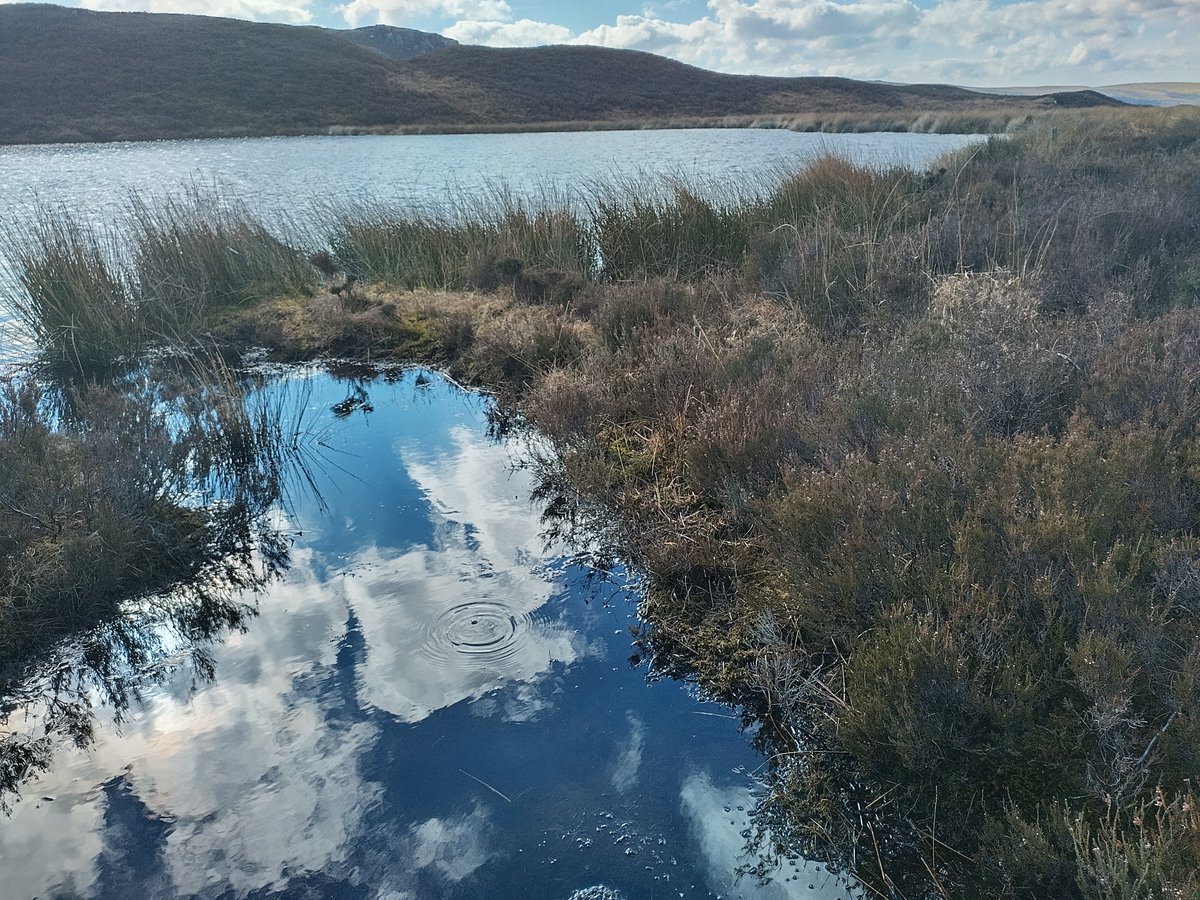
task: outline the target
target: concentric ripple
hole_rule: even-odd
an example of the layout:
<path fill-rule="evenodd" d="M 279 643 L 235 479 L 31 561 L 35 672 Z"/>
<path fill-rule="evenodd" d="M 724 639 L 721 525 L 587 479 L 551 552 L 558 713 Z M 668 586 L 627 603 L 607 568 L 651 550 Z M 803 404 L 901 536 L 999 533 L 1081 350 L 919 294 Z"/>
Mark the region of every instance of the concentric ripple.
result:
<path fill-rule="evenodd" d="M 495 599 L 478 599 L 462 603 L 443 611 L 430 624 L 423 650 L 427 655 L 439 661 L 448 662 L 457 660 L 492 669 L 503 670 L 506 662 L 520 655 L 526 645 L 536 640 L 533 616 Z"/>

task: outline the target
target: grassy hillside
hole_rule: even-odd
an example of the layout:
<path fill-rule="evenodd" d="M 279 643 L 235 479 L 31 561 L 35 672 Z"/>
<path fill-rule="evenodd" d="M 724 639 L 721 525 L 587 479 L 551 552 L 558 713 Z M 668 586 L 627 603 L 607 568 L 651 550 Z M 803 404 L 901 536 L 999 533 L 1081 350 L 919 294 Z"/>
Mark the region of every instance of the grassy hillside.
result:
<path fill-rule="evenodd" d="M 1012 98 L 989 96 L 945 85 L 890 85 L 839 78 L 786 78 L 719 74 L 647 53 L 591 47 L 490 48 L 458 46 L 412 60 L 405 68 L 434 80 L 463 97 L 485 102 L 486 107 L 472 109 L 485 116 L 501 109 L 505 121 L 601 120 L 675 116 L 694 117 L 763 114 L 827 113 L 1012 108 Z M 1084 94 L 1085 105 L 1106 105 L 1106 99 Z"/>
<path fill-rule="evenodd" d="M 7 143 L 83 140 L 149 139 L 219 135 L 312 133 L 336 125 L 367 125 L 452 119 L 458 114 L 442 97 L 395 80 L 395 62 L 324 29 L 253 23 L 218 18 L 137 13 L 100 13 L 41 5 L 16 5 L 0 8 L 0 141 Z"/>
<path fill-rule="evenodd" d="M 768 78 L 712 73 L 646 53 L 583 47 L 496 49 L 453 45 L 403 61 L 394 58 L 407 43 L 392 30 L 361 29 L 346 32 L 196 16 L 137 13 L 104 13 L 42 5 L 0 5 L 0 143 L 17 143 L 313 133 L 350 129 L 385 131 L 416 128 L 485 130 L 524 123 L 639 123 L 735 116 L 947 112 L 1019 113 L 1055 105 L 1103 105 L 1115 102 L 1094 93 L 1016 99 L 985 95 L 946 86 L 893 86 L 826 78 Z M 438 36 L 427 35 L 422 47 L 436 46 Z"/>

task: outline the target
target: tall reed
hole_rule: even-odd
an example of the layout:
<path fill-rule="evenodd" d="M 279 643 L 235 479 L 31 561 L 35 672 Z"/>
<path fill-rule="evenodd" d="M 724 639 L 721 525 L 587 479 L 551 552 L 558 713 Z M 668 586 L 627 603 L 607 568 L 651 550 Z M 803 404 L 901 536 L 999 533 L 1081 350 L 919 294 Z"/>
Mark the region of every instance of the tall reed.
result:
<path fill-rule="evenodd" d="M 6 300 L 41 349 L 47 362 L 78 372 L 95 372 L 121 361 L 132 362 L 152 343 L 188 344 L 205 317 L 217 309 L 284 294 L 311 294 L 316 290 L 318 274 L 302 254 L 279 237 L 243 204 L 218 191 L 193 188 L 182 195 L 154 198 L 131 193 L 122 215 L 106 226 L 83 222 L 61 207 L 41 207 L 29 221 L 14 223 L 0 238 L 0 258 L 14 272 L 19 289 Z M 276 226 L 287 235 L 291 228 Z"/>
<path fill-rule="evenodd" d="M 326 238 L 337 260 L 348 271 L 362 277 L 410 287 L 453 290 L 484 285 L 496 281 L 492 269 L 499 260 L 517 259 L 528 269 L 551 270 L 586 279 L 594 275 L 596 255 L 590 228 L 567 200 L 527 201 L 499 188 L 476 200 L 463 199 L 435 208 L 396 209 L 377 204 L 342 205 L 329 208 L 323 216 L 332 222 Z"/>
<path fill-rule="evenodd" d="M 214 307 L 245 303 L 281 294 L 311 293 L 316 287 L 316 273 L 303 254 L 280 239 L 245 204 L 220 191 L 193 187 L 181 195 L 150 199 L 142 195 L 132 194 L 128 202 L 127 229 L 131 269 L 138 300 L 149 323 L 168 333 L 190 328 Z"/>
<path fill-rule="evenodd" d="M 661 277 L 694 279 L 738 269 L 748 247 L 753 223 L 749 214 L 752 209 L 737 191 L 720 191 L 691 184 L 681 177 L 668 178 L 665 191 L 660 184 L 645 184 L 631 181 L 595 186 L 586 201 L 605 280 L 615 281 Z"/>
<path fill-rule="evenodd" d="M 144 324 L 137 314 L 137 299 L 131 287 L 128 269 L 113 230 L 77 220 L 71 213 L 60 207 L 41 207 L 31 221 L 16 224 L 0 234 L 0 252 L 14 271 L 21 290 L 7 298 L 11 309 L 46 354 L 49 362 L 82 371 L 108 366 L 115 359 L 135 357 L 143 347 L 146 339 Z"/>

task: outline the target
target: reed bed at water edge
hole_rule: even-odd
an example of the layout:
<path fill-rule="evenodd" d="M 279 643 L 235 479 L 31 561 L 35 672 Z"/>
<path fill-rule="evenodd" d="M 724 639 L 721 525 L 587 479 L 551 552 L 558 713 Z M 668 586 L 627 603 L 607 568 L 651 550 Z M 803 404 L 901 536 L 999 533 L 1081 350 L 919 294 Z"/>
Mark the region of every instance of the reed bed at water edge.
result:
<path fill-rule="evenodd" d="M 122 361 L 133 365 L 150 346 L 186 343 L 195 338 L 202 322 L 215 311 L 286 293 L 313 293 L 319 278 L 304 256 L 269 229 L 241 203 L 215 190 L 192 189 L 180 195 L 156 199 L 132 194 L 123 213 L 107 225 L 81 221 L 63 207 L 41 207 L 30 220 L 8 224 L 0 238 L 2 263 L 15 273 L 18 290 L 3 299 L 40 348 L 44 362 L 78 372 L 100 371 Z M 287 225 L 275 229 L 289 233 Z"/>

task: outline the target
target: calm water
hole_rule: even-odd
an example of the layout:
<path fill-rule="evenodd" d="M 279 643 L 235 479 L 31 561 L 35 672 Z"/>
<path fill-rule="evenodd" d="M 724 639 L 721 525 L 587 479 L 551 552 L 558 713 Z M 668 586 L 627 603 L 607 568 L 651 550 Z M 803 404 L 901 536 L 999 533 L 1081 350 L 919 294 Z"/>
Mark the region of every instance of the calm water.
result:
<path fill-rule="evenodd" d="M 938 156 L 978 138 L 955 135 L 891 134 L 835 135 L 811 134 L 772 129 L 699 129 L 691 130 L 485 135 L 302 137 L 0 147 L 0 221 L 24 214 L 37 202 L 62 203 L 82 216 L 103 219 L 123 204 L 129 191 L 168 191 L 192 183 L 224 185 L 265 213 L 305 214 L 312 202 L 358 198 L 410 204 L 442 203 L 450 190 L 466 197 L 500 181 L 520 194 L 644 173 L 679 174 L 724 182 L 784 166 L 794 166 L 820 153 L 833 150 L 865 162 L 924 166 Z"/>
<path fill-rule="evenodd" d="M 819 867 L 792 862 L 770 887 L 734 878 L 761 760 L 729 710 L 628 664 L 637 609 L 620 581 L 597 584 L 588 568 L 543 545 L 538 516 L 529 504 L 530 476 L 513 467 L 515 449 L 486 437 L 486 401 L 437 377 L 422 387 L 413 372 L 360 383 L 302 371 L 267 389 L 293 392 L 304 382 L 308 429 L 321 436 L 320 493 L 299 492 L 275 523 L 293 536 L 291 568 L 260 599 L 260 616 L 212 648 L 213 679 L 180 661 L 144 693 L 118 728 L 103 714 L 91 751 L 59 750 L 56 767 L 28 788 L 9 819 L 0 819 L 0 894 L 7 900 L 37 897 L 203 897 L 506 898 L 565 900 L 585 888 L 603 884 L 626 898 L 841 898 L 847 892 Z"/>

